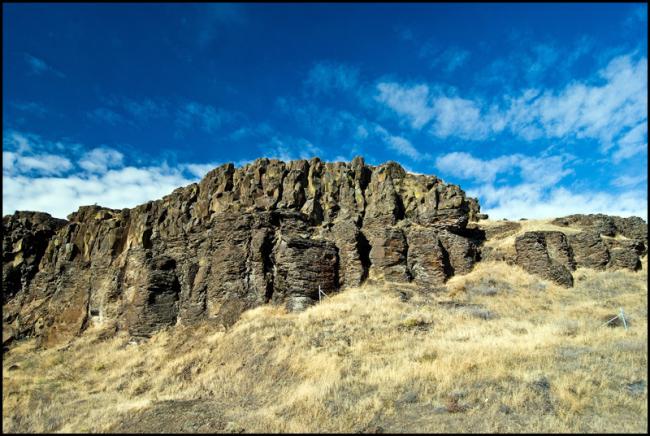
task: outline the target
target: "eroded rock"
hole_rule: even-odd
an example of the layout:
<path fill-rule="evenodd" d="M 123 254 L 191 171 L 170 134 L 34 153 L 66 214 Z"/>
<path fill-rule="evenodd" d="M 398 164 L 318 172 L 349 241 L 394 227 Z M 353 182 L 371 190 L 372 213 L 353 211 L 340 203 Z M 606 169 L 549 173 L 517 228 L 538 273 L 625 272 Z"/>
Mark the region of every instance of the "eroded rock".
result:
<path fill-rule="evenodd" d="M 609 261 L 609 254 L 607 249 L 598 233 L 590 231 L 586 231 L 575 234 L 569 235 L 569 241 L 573 251 L 576 264 L 576 266 L 597 269 L 601 270 L 605 268 Z"/>
<path fill-rule="evenodd" d="M 212 170 L 200 182 L 181 187 L 161 199 L 123 210 L 86 205 L 68 216 L 68 221 L 33 212 L 20 212 L 3 218 L 3 338 L 10 342 L 35 334 L 45 346 L 68 340 L 92 325 L 112 325 L 137 337 L 146 337 L 165 327 L 208 319 L 228 327 L 235 323 L 243 311 L 264 304 L 282 305 L 291 310 L 301 310 L 319 301 L 318 287 L 328 295 L 371 279 L 415 283 L 421 290 L 436 291 L 454 274 L 466 274 L 480 258 L 480 247 L 487 233 L 468 221 L 482 218 L 477 200 L 466 197 L 464 191 L 433 176 L 410 174 L 394 161 L 372 167 L 357 157 L 351 162 L 324 163 L 318 158 L 288 162 L 263 158 L 240 168 L 228 163 Z M 604 242 L 590 233 L 568 241 L 561 232 L 540 232 L 517 239 L 517 262 L 528 270 L 570 287 L 571 271 L 576 266 L 594 265 L 601 268 L 632 268 L 648 241 L 638 237 L 639 244 Z M 613 220 L 616 233 L 641 236 L 644 230 L 637 219 Z M 506 232 L 516 231 L 509 223 Z"/>
<path fill-rule="evenodd" d="M 515 239 L 516 259 L 516 263 L 527 271 L 552 281 L 562 286 L 569 287 L 573 286 L 573 278 L 571 273 L 567 267 L 562 264 L 563 259 L 556 259 L 550 256 L 556 254 L 558 250 L 549 249 L 549 245 L 553 245 L 556 241 L 550 242 L 558 236 L 547 234 L 557 232 L 547 232 L 539 231 L 537 232 L 527 232 L 519 236 Z"/>

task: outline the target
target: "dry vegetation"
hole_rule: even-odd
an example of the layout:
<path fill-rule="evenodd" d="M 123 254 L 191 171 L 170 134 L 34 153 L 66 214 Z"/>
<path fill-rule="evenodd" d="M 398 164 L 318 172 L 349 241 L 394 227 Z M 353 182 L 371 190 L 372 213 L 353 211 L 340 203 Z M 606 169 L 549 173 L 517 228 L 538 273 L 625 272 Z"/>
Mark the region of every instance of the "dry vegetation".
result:
<path fill-rule="evenodd" d="M 335 295 L 301 313 L 286 313 L 279 307 L 260 307 L 247 313 L 227 331 L 209 324 L 169 329 L 140 344 L 131 344 L 128 337 L 97 328 L 60 349 L 36 350 L 33 342 L 27 340 L 3 356 L 3 432 L 165 431 L 205 432 L 373 432 L 647 432 L 647 256 L 639 272 L 576 271 L 574 289 L 559 288 L 502 262 L 480 262 L 472 273 L 449 280 L 446 293 L 426 294 L 404 285 L 370 284 Z M 629 324 L 627 332 L 622 326 L 601 327 L 623 307 Z"/>
<path fill-rule="evenodd" d="M 559 231 L 566 234 L 572 234 L 579 233 L 580 229 L 555 225 L 550 223 L 549 220 L 523 220 L 513 222 L 519 224 L 521 228 L 496 237 L 486 241 L 485 246 L 496 249 L 513 256 L 515 255 L 514 244 L 516 237 L 530 231 Z M 497 227 L 504 225 L 505 221 L 487 220 L 481 220 L 480 225 L 482 228 Z M 618 237 L 617 240 L 623 237 Z"/>

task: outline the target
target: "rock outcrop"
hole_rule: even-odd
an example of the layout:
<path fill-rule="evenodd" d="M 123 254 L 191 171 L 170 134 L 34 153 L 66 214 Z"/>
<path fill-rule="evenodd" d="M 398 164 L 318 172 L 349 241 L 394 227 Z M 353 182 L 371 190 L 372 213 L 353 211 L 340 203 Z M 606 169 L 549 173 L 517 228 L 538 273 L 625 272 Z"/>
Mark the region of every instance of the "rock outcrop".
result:
<path fill-rule="evenodd" d="M 629 217 L 625 218 L 600 214 L 577 214 L 555 219 L 551 223 L 560 226 L 569 226 L 581 228 L 589 232 L 604 236 L 613 237 L 619 235 L 629 239 L 638 240 L 644 243 L 644 245 L 647 249 L 648 231 L 648 225 L 641 217 Z"/>
<path fill-rule="evenodd" d="M 2 248 L 3 264 L 3 279 L 2 283 L 3 303 L 14 296 L 18 292 L 27 288 L 33 277 L 36 273 L 41 259 L 52 236 L 62 227 L 66 224 L 65 220 L 53 218 L 48 213 L 24 211 L 3 217 L 3 244 Z"/>
<path fill-rule="evenodd" d="M 586 230 L 566 235 L 558 231 L 546 231 L 526 232 L 516 238 L 515 243 L 516 256 L 515 263 L 530 272 L 555 282 L 563 286 L 572 286 L 573 280 L 571 273 L 578 267 L 600 270 L 611 269 L 627 269 L 635 271 L 641 268 L 640 257 L 647 253 L 647 245 L 640 239 L 616 239 L 597 232 L 596 228 L 605 229 L 602 222 L 614 222 L 627 220 L 619 217 L 607 217 L 618 220 L 604 220 L 600 219 L 596 225 L 589 224 Z M 496 255 L 488 250 L 487 256 L 492 260 L 496 260 Z M 633 232 L 628 235 L 635 236 L 641 234 L 640 229 L 636 228 Z M 620 236 L 615 229 L 610 235 Z"/>
<path fill-rule="evenodd" d="M 68 216 L 68 221 L 54 219 L 45 214 L 18 213 L 3 218 L 3 332 L 11 332 L 11 337 L 37 336 L 45 346 L 63 341 L 95 323 L 109 323 L 136 336 L 147 336 L 167 326 L 209 318 L 230 326 L 244 310 L 263 304 L 281 304 L 294 311 L 319 301 L 318 288 L 327 294 L 358 285 L 368 278 L 400 282 L 412 282 L 426 292 L 435 289 L 454 274 L 466 274 L 478 259 L 480 239 L 466 227 L 469 220 L 481 216 L 477 200 L 467 198 L 461 189 L 432 176 L 410 174 L 394 162 L 369 167 L 360 157 L 349 163 L 325 163 L 318 159 L 284 162 L 262 158 L 239 169 L 228 163 L 212 170 L 198 183 L 180 188 L 161 199 L 129 209 L 116 210 L 87 205 Z"/>
<path fill-rule="evenodd" d="M 647 253 L 647 225 L 640 218 L 623 218 L 600 215 L 575 215 L 555 220 L 553 224 L 581 229 L 580 233 L 552 231 L 526 232 L 515 238 L 514 249 L 506 252 L 482 245 L 486 238 L 502 239 L 522 231 L 520 223 L 508 222 L 481 227 L 480 220 L 486 219 L 476 199 L 467 198 L 461 189 L 432 176 L 410 174 L 394 161 L 371 167 L 358 157 L 349 163 L 327 163 L 316 159 L 284 162 L 262 158 L 239 169 L 228 163 L 209 172 L 200 182 L 178 189 L 161 199 L 129 209 L 118 210 L 86 205 L 63 220 L 39 212 L 18 212 L 3 219 L 3 344 L 34 334 L 45 347 L 69 339 L 95 324 L 106 324 L 137 337 L 147 337 L 164 327 L 207 319 L 230 327 L 243 311 L 264 304 L 284 305 L 288 310 L 301 310 L 319 301 L 321 291 L 328 294 L 359 285 L 368 279 L 412 284 L 424 292 L 436 292 L 453 274 L 467 274 L 481 258 L 515 263 L 534 274 L 564 286 L 572 286 L 575 267 L 638 270 L 641 256 Z"/>
<path fill-rule="evenodd" d="M 527 232 L 519 236 L 515 240 L 516 258 L 516 263 L 529 272 L 540 276 L 563 286 L 569 287 L 573 286 L 573 277 L 570 271 L 573 267 L 574 263 L 570 249 L 567 243 L 565 235 L 561 232 L 545 231 L 538 231 L 534 232 Z"/>

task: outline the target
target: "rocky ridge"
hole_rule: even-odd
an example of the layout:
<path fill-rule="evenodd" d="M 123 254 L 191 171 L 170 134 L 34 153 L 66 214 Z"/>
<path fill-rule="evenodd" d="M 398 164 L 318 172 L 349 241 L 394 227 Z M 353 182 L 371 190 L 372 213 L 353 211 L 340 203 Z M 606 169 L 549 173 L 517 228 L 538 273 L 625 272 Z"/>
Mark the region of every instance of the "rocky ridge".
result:
<path fill-rule="evenodd" d="M 230 326 L 244 310 L 263 304 L 283 304 L 290 310 L 301 310 L 319 300 L 319 288 L 327 294 L 358 285 L 369 279 L 413 284 L 424 292 L 435 292 L 454 274 L 466 274 L 480 258 L 486 232 L 472 222 L 485 218 L 476 199 L 470 198 L 458 187 L 433 176 L 409 174 L 395 161 L 372 167 L 358 157 L 350 162 L 325 163 L 317 158 L 288 162 L 262 158 L 239 169 L 228 163 L 209 172 L 200 182 L 178 189 L 163 198 L 129 209 L 118 210 L 86 205 L 63 221 L 38 212 L 20 212 L 3 217 L 3 343 L 34 334 L 46 346 L 67 340 L 93 324 L 102 323 L 130 333 L 133 337 L 146 337 L 163 327 L 206 319 Z M 647 244 L 647 227 L 643 221 L 615 218 L 612 236 L 622 232 L 635 238 L 623 240 L 597 234 L 592 220 L 566 216 L 567 223 L 587 228 L 582 236 L 565 235 L 561 232 L 538 232 L 522 235 L 516 239 L 517 263 L 529 271 L 566 286 L 572 286 L 571 271 L 577 266 L 636 269 Z M 511 224 L 505 233 L 517 231 Z"/>
<path fill-rule="evenodd" d="M 468 271 L 479 257 L 475 232 L 466 231 L 467 221 L 480 212 L 476 199 L 468 199 L 458 186 L 447 184 L 436 177 L 410 174 L 394 161 L 371 167 L 358 157 L 349 163 L 326 163 L 317 159 L 286 162 L 263 158 L 239 169 L 228 163 L 209 172 L 200 182 L 177 189 L 166 197 L 129 209 L 117 210 L 88 205 L 69 215 L 67 222 L 41 213 L 19 212 L 3 218 L 3 332 L 6 339 L 37 335 L 45 346 L 70 338 L 94 323 L 111 322 L 135 336 L 147 336 L 165 326 L 209 318 L 227 325 L 235 321 L 242 311 L 264 303 L 283 304 L 290 309 L 301 309 L 317 301 L 319 288 L 326 293 L 360 285 L 366 279 L 412 282 L 423 288 L 441 284 L 453 274 Z"/>

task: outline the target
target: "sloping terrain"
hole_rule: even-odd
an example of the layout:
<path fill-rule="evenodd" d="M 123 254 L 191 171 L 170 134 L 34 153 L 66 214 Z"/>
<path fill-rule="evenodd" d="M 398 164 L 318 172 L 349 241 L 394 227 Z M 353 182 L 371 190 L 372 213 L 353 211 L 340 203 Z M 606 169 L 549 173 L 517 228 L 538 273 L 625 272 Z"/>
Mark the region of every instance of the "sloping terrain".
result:
<path fill-rule="evenodd" d="M 3 431 L 230 432 L 494 432 L 647 432 L 647 253 L 638 271 L 578 268 L 573 271 L 573 288 L 564 287 L 503 261 L 482 260 L 467 274 L 454 276 L 443 286 L 427 292 L 413 284 L 368 280 L 361 286 L 344 290 L 299 313 L 279 305 L 265 305 L 246 311 L 230 328 L 209 320 L 162 329 L 148 339 L 137 340 L 109 323 L 94 325 L 67 345 L 38 349 L 35 338 L 20 341 L 3 356 Z M 553 230 L 550 222 L 523 223 L 526 231 Z M 500 240 L 502 251 L 510 250 L 517 234 L 508 241 Z M 606 325 L 623 308 L 627 330 L 619 318 Z M 578 230 L 564 227 L 565 233 Z"/>

